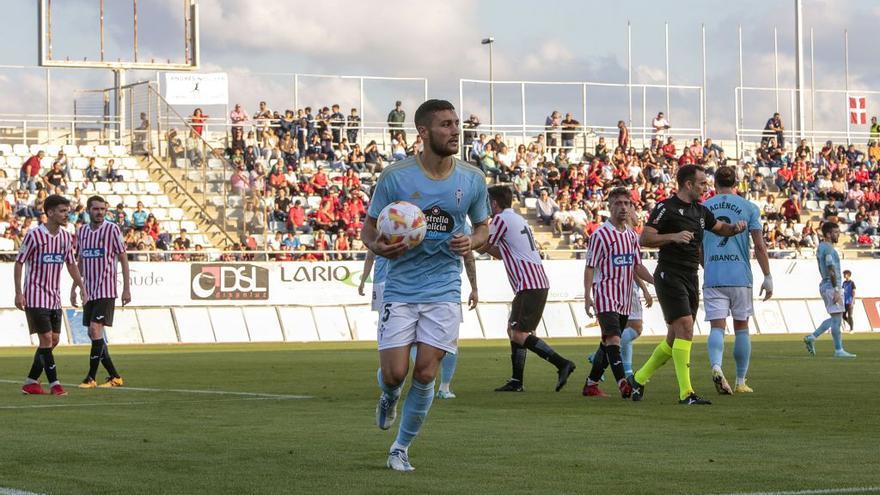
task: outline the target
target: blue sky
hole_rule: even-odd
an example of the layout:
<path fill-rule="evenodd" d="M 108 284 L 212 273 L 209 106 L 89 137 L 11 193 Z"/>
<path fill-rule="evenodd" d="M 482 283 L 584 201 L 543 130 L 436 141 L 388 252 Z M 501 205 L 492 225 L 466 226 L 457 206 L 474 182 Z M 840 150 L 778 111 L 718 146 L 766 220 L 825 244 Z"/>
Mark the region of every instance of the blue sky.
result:
<path fill-rule="evenodd" d="M 779 28 L 780 86 L 794 85 L 793 0 L 735 1 L 708 0 L 592 2 L 564 0 L 541 2 L 521 0 L 447 0 L 439 3 L 420 0 L 349 0 L 252 2 L 241 0 L 201 0 L 203 71 L 229 71 L 231 99 L 252 111 L 263 97 L 276 109 L 293 108 L 292 77 L 260 75 L 268 72 L 346 74 L 429 78 L 430 96 L 459 101 L 459 78 L 488 78 L 488 53 L 478 40 L 493 35 L 496 80 L 626 82 L 626 22 L 632 21 L 634 82 L 661 84 L 664 80 L 664 21 L 670 24 L 670 77 L 673 84 L 701 85 L 699 34 L 701 22 L 706 24 L 708 45 L 708 105 L 710 134 L 729 137 L 734 121 L 733 89 L 737 84 L 737 25 L 743 25 L 746 86 L 773 86 L 773 26 Z M 880 75 L 872 51 L 874 31 L 880 20 L 880 5 L 870 0 L 804 0 L 805 29 L 815 28 L 817 87 L 843 89 L 843 29 L 850 29 L 850 89 L 880 88 L 874 82 Z M 98 58 L 96 0 L 54 0 L 55 56 Z M 141 57 L 180 58 L 182 54 L 182 0 L 139 0 Z M 4 37 L 15 42 L 0 43 L 0 64 L 33 65 L 37 62 L 36 0 L 0 0 L 5 23 Z M 42 71 L 0 69 L 0 113 L 45 112 Z M 527 121 L 539 124 L 550 110 L 572 111 L 581 120 L 581 89 L 534 86 L 527 89 Z M 367 120 L 381 120 L 397 96 L 412 112 L 422 95 L 419 84 L 369 82 L 365 85 Z M 103 71 L 54 70 L 52 75 L 53 109 L 61 114 L 72 111 L 73 89 L 109 86 L 113 78 Z M 344 107 L 357 104 L 357 83 L 337 80 L 303 80 L 300 89 L 300 105 L 340 103 Z M 131 55 L 130 0 L 107 0 L 107 58 Z M 589 90 L 587 102 L 589 123 L 610 124 L 628 116 L 626 90 Z M 496 123 L 520 123 L 520 88 L 496 86 Z M 698 124 L 697 92 L 673 94 L 672 125 L 692 127 Z M 842 97 L 827 97 L 817 100 L 817 127 L 839 129 L 843 126 Z M 746 100 L 748 124 L 758 127 L 774 109 L 773 95 L 749 95 Z M 477 112 L 488 122 L 488 95 L 485 87 L 466 85 L 463 114 Z M 646 101 L 649 117 L 665 106 L 665 93 L 651 90 Z M 641 96 L 636 95 L 634 124 L 641 122 Z M 128 81 L 156 77 L 148 73 L 133 73 Z M 783 94 L 783 115 L 788 121 L 788 94 Z M 869 114 L 880 100 L 868 98 Z"/>

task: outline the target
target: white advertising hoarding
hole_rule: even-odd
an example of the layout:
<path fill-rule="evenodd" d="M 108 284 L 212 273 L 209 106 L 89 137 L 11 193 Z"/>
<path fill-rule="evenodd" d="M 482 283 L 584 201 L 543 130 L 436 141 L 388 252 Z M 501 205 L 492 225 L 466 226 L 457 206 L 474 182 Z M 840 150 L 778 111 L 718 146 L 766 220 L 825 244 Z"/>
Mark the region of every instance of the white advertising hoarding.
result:
<path fill-rule="evenodd" d="M 228 79 L 226 73 L 193 73 L 165 72 L 165 100 L 172 105 L 228 105 Z"/>

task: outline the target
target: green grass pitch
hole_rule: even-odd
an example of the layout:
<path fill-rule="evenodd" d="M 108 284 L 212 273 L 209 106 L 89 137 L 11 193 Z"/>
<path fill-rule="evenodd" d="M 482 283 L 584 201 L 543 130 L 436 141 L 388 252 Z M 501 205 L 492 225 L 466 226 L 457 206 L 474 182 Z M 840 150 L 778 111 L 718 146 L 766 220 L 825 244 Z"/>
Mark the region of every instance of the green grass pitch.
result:
<path fill-rule="evenodd" d="M 756 394 L 719 398 L 712 386 L 703 338 L 695 343 L 691 373 L 697 391 L 715 401 L 711 407 L 679 407 L 673 366 L 669 362 L 647 386 L 645 402 L 584 398 L 580 394 L 587 367 L 584 356 L 596 346 L 596 339 L 554 339 L 550 344 L 579 365 L 567 388 L 554 393 L 555 369 L 531 353 L 527 362 L 524 394 L 502 394 L 491 391 L 509 376 L 509 346 L 502 342 L 463 342 L 454 387 L 458 399 L 435 401 L 424 428 L 409 451 L 415 473 L 391 473 L 383 465 L 398 426 L 383 432 L 374 426 L 376 352 L 371 344 L 310 344 L 111 347 L 114 359 L 126 380 L 127 389 L 81 391 L 75 387 L 86 371 L 88 347 L 62 348 L 56 352 L 60 376 L 70 392 L 67 397 L 21 396 L 18 384 L 30 366 L 33 349 L 0 349 L 0 484 L 0 488 L 51 494 L 462 493 L 595 493 L 599 494 L 722 493 L 835 489 L 880 486 L 877 464 L 880 435 L 877 370 L 880 366 L 880 339 L 875 335 L 845 335 L 848 350 L 859 354 L 856 360 L 831 359 L 831 339 L 825 335 L 817 344 L 820 356 L 808 357 L 798 336 L 754 338 L 750 383 Z M 635 365 L 643 363 L 658 339 L 642 338 L 635 346 Z M 307 399 L 265 396 L 179 392 L 173 389 L 312 396 Z M 728 336 L 724 363 L 729 380 L 733 379 L 732 341 Z M 602 389 L 616 392 L 607 381 Z"/>

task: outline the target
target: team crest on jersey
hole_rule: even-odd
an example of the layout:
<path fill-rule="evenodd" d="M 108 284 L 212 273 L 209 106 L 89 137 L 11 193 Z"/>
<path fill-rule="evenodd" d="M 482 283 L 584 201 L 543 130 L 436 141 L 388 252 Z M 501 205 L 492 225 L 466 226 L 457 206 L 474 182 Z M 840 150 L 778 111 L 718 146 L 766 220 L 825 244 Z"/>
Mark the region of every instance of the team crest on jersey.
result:
<path fill-rule="evenodd" d="M 463 192 L 461 188 L 460 187 L 456 190 L 455 194 L 456 202 L 457 207 L 460 207 L 463 196 Z"/>
<path fill-rule="evenodd" d="M 678 209 L 679 214 L 683 215 L 684 214 L 684 210 L 680 208 L 681 209 Z"/>
<path fill-rule="evenodd" d="M 700 220 L 700 225 L 701 229 L 704 229 L 705 227 L 705 219 L 701 217 Z"/>
<path fill-rule="evenodd" d="M 630 253 L 625 254 L 620 254 L 611 256 L 612 265 L 616 267 L 632 266 L 634 263 L 634 255 Z"/>
<path fill-rule="evenodd" d="M 64 255 L 60 253 L 44 253 L 40 259 L 41 263 L 48 264 L 62 264 L 64 261 Z"/>
<path fill-rule="evenodd" d="M 417 190 L 410 195 L 410 199 L 416 200 L 421 198 L 421 196 L 419 192 Z"/>

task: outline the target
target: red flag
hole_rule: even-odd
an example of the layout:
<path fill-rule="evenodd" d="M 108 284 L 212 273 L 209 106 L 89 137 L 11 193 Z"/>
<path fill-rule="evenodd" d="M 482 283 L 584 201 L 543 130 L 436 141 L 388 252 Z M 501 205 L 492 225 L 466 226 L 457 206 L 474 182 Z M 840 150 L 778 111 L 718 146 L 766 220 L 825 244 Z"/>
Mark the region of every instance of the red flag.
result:
<path fill-rule="evenodd" d="M 860 96 L 847 98 L 849 102 L 850 120 L 850 124 L 867 124 L 866 97 Z"/>

